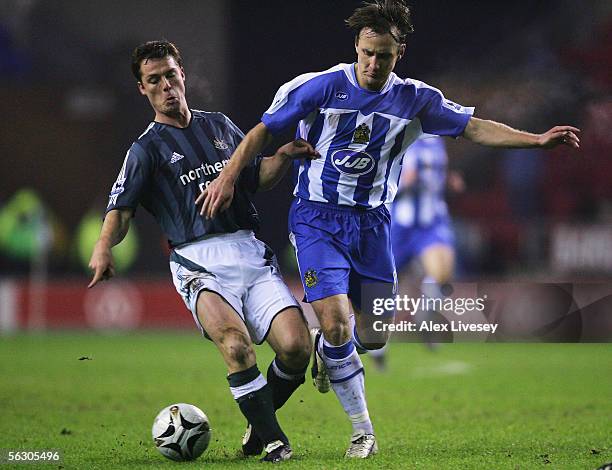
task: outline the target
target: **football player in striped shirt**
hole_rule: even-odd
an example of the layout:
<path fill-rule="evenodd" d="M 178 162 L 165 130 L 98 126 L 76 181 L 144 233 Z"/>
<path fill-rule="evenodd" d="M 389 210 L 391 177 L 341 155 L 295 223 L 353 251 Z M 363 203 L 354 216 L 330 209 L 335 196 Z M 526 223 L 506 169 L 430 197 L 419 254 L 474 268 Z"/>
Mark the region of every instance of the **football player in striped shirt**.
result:
<path fill-rule="evenodd" d="M 441 297 L 441 285 L 451 281 L 453 275 L 455 255 L 455 237 L 445 198 L 446 189 L 460 191 L 464 181 L 458 174 L 448 171 L 448 157 L 443 138 L 428 136 L 423 136 L 410 146 L 403 158 L 402 169 L 398 185 L 398 193 L 390 208 L 391 218 L 391 244 L 400 283 L 414 261 L 419 261 L 424 274 L 421 284 L 421 292 L 428 297 Z M 370 352 L 374 362 L 381 371 L 385 368 L 386 347 Z M 434 344 L 429 335 L 424 335 L 425 344 L 433 348 Z M 427 312 L 419 312 L 418 315 L 426 315 Z"/>
<path fill-rule="evenodd" d="M 365 340 L 370 316 L 365 305 L 360 309 L 361 288 L 369 283 L 387 284 L 391 290 L 395 281 L 395 270 L 389 234 L 390 217 L 385 205 L 394 199 L 403 156 L 410 145 L 423 133 L 464 138 L 480 144 L 498 147 L 553 147 L 562 143 L 578 148 L 577 128 L 557 125 L 541 135 L 516 130 L 500 123 L 473 117 L 474 109 L 446 100 L 441 91 L 418 80 L 398 77 L 392 70 L 406 52 L 405 37 L 413 30 L 409 8 L 400 0 L 379 0 L 357 8 L 346 22 L 355 34 L 356 62 L 339 64 L 325 71 L 301 75 L 280 87 L 267 111 L 238 147 L 231 161 L 198 200 L 202 214 L 212 218 L 227 208 L 232 201 L 235 183 L 241 171 L 266 145 L 274 134 L 295 127 L 299 136 L 312 144 L 323 158 L 298 163 L 295 196 L 289 215 L 290 236 L 294 244 L 307 301 L 311 303 L 320 323 L 322 335 L 316 335 L 317 387 L 324 392 L 331 385 L 353 425 L 353 434 L 346 456 L 364 458 L 376 452 L 377 445 L 366 404 L 362 363 L 355 349 L 381 348 L 386 338 Z M 349 313 L 351 301 L 356 311 L 356 328 L 351 325 Z"/>
<path fill-rule="evenodd" d="M 243 133 L 223 114 L 190 109 L 185 98 L 185 76 L 180 53 L 174 45 L 166 41 L 152 41 L 135 48 L 132 58 L 132 70 L 141 94 L 147 97 L 155 113 L 155 119 L 129 149 L 118 177 L 112 188 L 103 226 L 90 261 L 94 275 L 89 287 L 115 275 L 111 247 L 123 240 L 138 205 L 142 206 L 153 215 L 166 235 L 171 249 L 170 266 L 175 286 L 203 334 L 215 343 L 227 365 L 229 388 L 248 424 L 242 451 L 247 455 L 258 455 L 265 449 L 263 461 L 274 462 L 288 459 L 293 454 L 288 440 L 274 414 L 303 382 L 310 355 L 310 340 L 307 325 L 297 302 L 281 278 L 273 251 L 253 235 L 259 226 L 258 214 L 252 202 L 254 191 L 271 189 L 281 179 L 293 158 L 313 158 L 318 155 L 307 142 L 298 140 L 282 146 L 272 157 L 255 159 L 241 169 L 232 203 L 225 211 L 210 219 L 203 219 L 193 202 L 202 189 L 218 176 L 243 138 Z M 253 343 L 259 344 L 266 340 L 276 353 L 265 378 L 258 369 Z"/>

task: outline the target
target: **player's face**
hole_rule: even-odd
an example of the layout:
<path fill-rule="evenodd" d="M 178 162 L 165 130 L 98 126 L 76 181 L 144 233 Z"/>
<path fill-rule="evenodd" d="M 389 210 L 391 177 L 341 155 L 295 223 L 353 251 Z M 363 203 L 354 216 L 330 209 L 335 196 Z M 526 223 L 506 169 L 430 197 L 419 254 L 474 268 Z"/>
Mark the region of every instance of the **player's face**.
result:
<path fill-rule="evenodd" d="M 161 59 L 147 59 L 143 61 L 140 66 L 141 74 L 141 80 L 138 84 L 140 92 L 148 98 L 157 115 L 173 116 L 187 108 L 185 96 L 185 77 L 183 69 L 179 67 L 175 60 L 172 56 L 167 56 Z"/>
<path fill-rule="evenodd" d="M 356 74 L 358 82 L 363 88 L 374 91 L 380 90 L 386 82 L 389 75 L 393 70 L 397 61 L 401 58 L 405 50 L 405 44 L 400 44 L 389 34 L 380 35 L 368 28 L 364 28 L 360 33 L 356 42 L 355 46 L 357 54 L 357 67 Z"/>

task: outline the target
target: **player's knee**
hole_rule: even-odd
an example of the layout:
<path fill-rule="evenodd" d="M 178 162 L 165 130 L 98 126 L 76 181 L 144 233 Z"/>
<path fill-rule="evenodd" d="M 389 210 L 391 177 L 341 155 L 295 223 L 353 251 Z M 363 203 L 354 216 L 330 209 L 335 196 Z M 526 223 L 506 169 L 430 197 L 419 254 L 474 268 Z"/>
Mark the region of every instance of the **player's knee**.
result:
<path fill-rule="evenodd" d="M 305 335 L 297 335 L 292 337 L 288 337 L 282 346 L 282 351 L 279 352 L 280 360 L 288 366 L 295 369 L 300 369 L 306 366 L 309 362 L 311 351 L 310 339 L 307 330 Z"/>
<path fill-rule="evenodd" d="M 446 284 L 452 280 L 453 271 L 453 267 L 452 263 L 447 263 L 441 262 L 437 264 L 429 267 L 428 274 L 437 284 Z"/>
<path fill-rule="evenodd" d="M 452 271 L 449 269 L 439 269 L 435 271 L 437 272 L 432 273 L 432 277 L 437 284 L 440 285 L 446 284 L 450 282 L 452 278 Z"/>
<path fill-rule="evenodd" d="M 327 341 L 334 345 L 340 345 L 345 343 L 350 340 L 352 334 L 349 319 L 348 305 L 337 299 L 326 299 L 325 302 L 318 303 L 315 309 L 324 336 Z"/>
<path fill-rule="evenodd" d="M 220 344 L 225 353 L 225 356 L 234 364 L 240 366 L 247 366 L 255 362 L 255 354 L 252 343 L 246 334 L 236 329 L 228 328 L 223 333 L 221 337 Z"/>
<path fill-rule="evenodd" d="M 333 345 L 340 345 L 345 343 L 351 339 L 351 330 L 349 320 L 331 321 L 329 319 L 321 321 L 321 329 L 326 340 Z"/>

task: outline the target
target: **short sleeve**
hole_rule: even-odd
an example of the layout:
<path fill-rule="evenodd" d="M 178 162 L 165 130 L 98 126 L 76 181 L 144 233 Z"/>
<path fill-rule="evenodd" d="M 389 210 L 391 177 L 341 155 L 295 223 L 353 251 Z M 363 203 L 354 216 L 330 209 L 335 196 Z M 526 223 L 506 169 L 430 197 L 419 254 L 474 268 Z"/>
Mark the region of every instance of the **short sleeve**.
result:
<path fill-rule="evenodd" d="M 276 134 L 290 127 L 295 126 L 298 122 L 320 106 L 323 102 L 325 98 L 325 90 L 328 83 L 326 77 L 315 73 L 309 73 L 298 77 L 280 87 L 276 94 L 272 103 L 261 119 L 271 133 Z"/>
<path fill-rule="evenodd" d="M 109 197 L 109 201 L 105 213 L 115 209 L 126 208 L 136 209 L 140 201 L 142 192 L 147 186 L 151 168 L 151 163 L 145 152 L 138 143 L 134 143 L 127 152 L 122 167 L 116 180 L 112 187 Z"/>
<path fill-rule="evenodd" d="M 436 135 L 457 137 L 463 133 L 468 122 L 474 112 L 474 107 L 465 107 L 446 99 L 440 91 L 434 88 L 425 88 L 420 91 L 425 94 L 425 103 L 417 115 L 421 122 L 423 132 Z"/>
<path fill-rule="evenodd" d="M 242 171 L 239 178 L 238 184 L 248 192 L 252 194 L 256 192 L 259 186 L 259 174 L 262 157 L 258 156 L 249 163 Z M 234 152 L 239 143 L 244 139 L 245 135 L 239 127 L 232 122 L 230 118 L 224 115 L 225 123 L 230 134 L 234 145 Z"/>
<path fill-rule="evenodd" d="M 244 138 L 245 136 L 244 132 L 227 116 L 223 115 L 225 122 L 226 127 L 230 136 L 231 136 L 234 146 L 237 147 Z"/>

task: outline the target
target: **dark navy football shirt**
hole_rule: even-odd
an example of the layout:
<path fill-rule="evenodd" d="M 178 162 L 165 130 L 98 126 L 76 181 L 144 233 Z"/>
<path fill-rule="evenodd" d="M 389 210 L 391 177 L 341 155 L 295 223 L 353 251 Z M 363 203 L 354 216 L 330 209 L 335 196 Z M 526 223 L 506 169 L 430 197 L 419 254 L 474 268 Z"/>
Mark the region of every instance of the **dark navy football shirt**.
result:
<path fill-rule="evenodd" d="M 234 232 L 241 229 L 258 230 L 259 224 L 258 215 L 252 201 L 252 195 L 258 188 L 261 156 L 243 170 L 235 186 L 234 198 L 230 207 L 209 220 L 199 214 L 195 201 L 201 190 L 217 177 L 244 136 L 240 130 L 228 117 L 221 113 L 192 110 L 192 119 L 185 129 L 153 121 L 145 131 L 133 144 L 128 151 L 118 177 L 112 188 L 106 213 L 114 209 L 129 208 L 135 210 L 139 203 L 155 217 L 168 239 L 171 247 L 194 241 L 207 235 Z"/>

